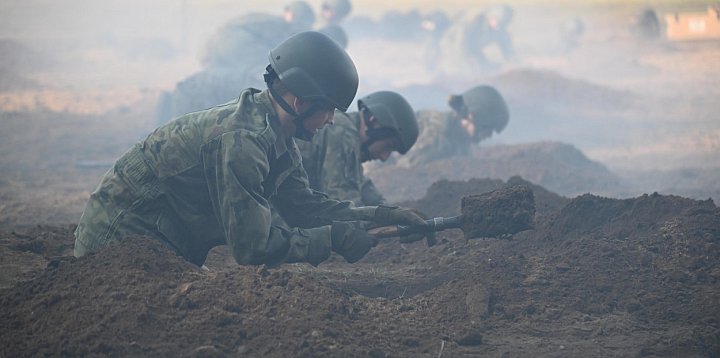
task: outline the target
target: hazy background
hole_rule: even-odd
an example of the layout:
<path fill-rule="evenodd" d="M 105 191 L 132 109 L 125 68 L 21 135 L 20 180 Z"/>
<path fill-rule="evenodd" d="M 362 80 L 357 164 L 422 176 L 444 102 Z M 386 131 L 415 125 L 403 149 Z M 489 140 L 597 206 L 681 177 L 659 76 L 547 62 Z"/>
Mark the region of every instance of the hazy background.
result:
<path fill-rule="evenodd" d="M 485 73 L 469 73 L 461 78 L 450 78 L 423 66 L 424 42 L 409 40 L 388 40 L 398 36 L 361 36 L 351 31 L 348 51 L 355 60 L 361 76 L 359 96 L 378 89 L 394 89 L 406 95 L 416 108 L 443 108 L 446 95 L 483 83 L 493 83 L 508 96 L 513 116 L 505 132 L 482 145 L 513 144 L 537 141 L 562 141 L 576 146 L 588 156 L 629 177 L 660 171 L 690 170 L 703 173 L 717 173 L 720 166 L 720 128 L 717 79 L 720 72 L 720 47 L 717 40 L 677 44 L 662 39 L 649 43 L 632 38 L 627 24 L 645 6 L 653 6 L 661 17 L 674 11 L 706 11 L 707 1 L 510 1 L 516 12 L 510 28 L 518 54 L 517 59 Z M 264 12 L 279 15 L 287 1 L 163 0 L 98 1 L 94 0 L 5 0 L 0 3 L 0 38 L 21 43 L 22 49 L 2 48 L 3 83 L 22 75 L 23 87 L 16 81 L 0 94 L 0 109 L 7 111 L 31 111 L 39 108 L 66 113 L 100 114 L 118 110 L 133 111 L 128 123 L 142 132 L 153 129 L 152 107 L 160 92 L 174 89 L 174 84 L 200 69 L 199 55 L 206 41 L 226 21 L 245 12 Z M 359 16 L 378 21 L 389 10 L 404 12 L 415 9 L 424 14 L 441 8 L 451 15 L 496 3 L 487 1 L 389 1 L 367 0 L 353 2 L 353 10 L 345 25 Z M 586 27 L 579 48 L 565 50 L 558 34 L 561 23 L 574 16 L 583 20 Z M 321 1 L 307 1 L 319 12 Z M 489 50 L 490 59 L 498 58 L 498 53 Z"/>

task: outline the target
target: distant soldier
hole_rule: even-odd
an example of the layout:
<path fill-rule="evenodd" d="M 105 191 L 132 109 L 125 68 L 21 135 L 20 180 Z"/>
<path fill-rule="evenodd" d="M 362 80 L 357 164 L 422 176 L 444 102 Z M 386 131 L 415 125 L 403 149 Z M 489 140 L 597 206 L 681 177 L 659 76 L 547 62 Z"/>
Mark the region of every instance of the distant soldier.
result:
<path fill-rule="evenodd" d="M 321 16 L 324 21 L 328 24 L 340 24 L 350 13 L 352 9 L 352 6 L 349 0 L 324 0 L 322 4 L 321 11 Z"/>
<path fill-rule="evenodd" d="M 637 15 L 632 18 L 630 26 L 631 33 L 640 38 L 646 40 L 656 39 L 660 36 L 661 28 L 660 22 L 655 10 L 649 7 L 646 7 L 640 11 Z"/>
<path fill-rule="evenodd" d="M 259 87 L 263 85 L 262 78 L 258 74 L 262 72 L 266 63 L 265 54 L 275 45 L 294 33 L 310 29 L 315 20 L 315 16 L 311 7 L 305 1 L 296 1 L 287 5 L 282 16 L 276 16 L 265 14 L 247 14 L 234 19 L 223 25 L 207 44 L 202 59 L 204 69 L 179 82 L 173 92 L 163 94 L 160 99 L 156 111 L 157 124 L 163 124 L 181 114 L 208 108 L 228 101 L 237 97 L 242 89 L 248 87 Z"/>
<path fill-rule="evenodd" d="M 428 68 L 434 69 L 441 54 L 440 43 L 443 35 L 450 25 L 450 20 L 445 12 L 438 10 L 425 15 L 422 19 L 420 26 L 422 30 L 427 36 L 425 52 L 425 63 Z"/>
<path fill-rule="evenodd" d="M 317 30 L 326 35 L 338 43 L 342 48 L 346 49 L 348 45 L 348 36 L 343 28 L 336 24 L 329 24 Z"/>
<path fill-rule="evenodd" d="M 505 100 L 494 87 L 483 85 L 472 88 L 461 95 L 451 95 L 448 103 L 453 111 L 445 112 L 430 110 L 424 110 L 417 113 L 420 134 L 417 143 L 407 154 L 397 159 L 397 166 L 409 167 L 452 156 L 469 154 L 472 145 L 490 137 L 495 133 L 500 133 L 506 126 L 509 120 L 509 113 Z"/>
<path fill-rule="evenodd" d="M 348 44 L 348 37 L 346 31 L 341 26 L 341 22 L 350 14 L 352 7 L 349 0 L 324 0 L 321 6 L 321 18 L 324 23 L 319 29 L 318 31 L 325 34 L 340 44 L 343 48 L 347 48 Z"/>
<path fill-rule="evenodd" d="M 438 63 L 438 69 L 446 75 L 453 77 L 464 77 L 469 72 L 485 72 L 497 68 L 499 64 L 490 60 L 486 55 L 486 51 L 489 46 L 497 45 L 505 61 L 515 59 L 515 51 L 511 37 L 508 31 L 508 27 L 513 17 L 513 10 L 508 4 L 490 8 L 486 11 L 482 9 L 470 9 L 462 12 L 452 19 L 451 24 L 440 42 L 442 57 Z"/>
<path fill-rule="evenodd" d="M 385 200 L 369 178 L 364 177 L 362 163 L 374 160 L 385 161 L 394 150 L 403 155 L 413 146 L 418 137 L 418 126 L 414 111 L 408 102 L 398 93 L 387 91 L 379 91 L 366 96 L 358 100 L 358 112 L 344 113 L 336 110 L 333 125 L 326 127 L 315 136 L 312 142 L 298 143 L 303 159 L 303 164 L 308 174 L 311 188 L 327 193 L 332 198 L 352 201 L 358 205 L 375 205 L 384 204 Z"/>

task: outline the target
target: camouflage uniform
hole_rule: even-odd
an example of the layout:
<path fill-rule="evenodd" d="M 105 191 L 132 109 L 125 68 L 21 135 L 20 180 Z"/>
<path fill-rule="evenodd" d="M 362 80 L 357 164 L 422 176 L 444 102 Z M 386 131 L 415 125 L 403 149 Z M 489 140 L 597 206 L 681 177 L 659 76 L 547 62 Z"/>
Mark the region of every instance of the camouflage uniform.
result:
<path fill-rule="evenodd" d="M 156 130 L 121 157 L 107 174 L 90 198 L 76 231 L 75 256 L 82 256 L 129 235 L 146 235 L 163 241 L 191 262 L 201 266 L 212 247 L 228 243 L 236 261 L 241 264 L 277 264 L 285 262 L 308 262 L 316 264 L 326 259 L 331 251 L 330 223 L 334 220 L 371 220 L 376 207 L 356 208 L 351 203 L 332 200 L 310 189 L 298 150 L 292 138 L 285 138 L 267 92 L 249 89 L 242 92 L 238 100 L 204 111 L 185 115 Z M 313 229 L 284 229 L 271 226 L 270 202 L 291 225 Z"/>
<path fill-rule="evenodd" d="M 409 167 L 457 155 L 465 155 L 469 153 L 472 145 L 472 138 L 466 134 L 460 125 L 460 121 L 453 112 L 444 112 L 433 110 L 424 110 L 416 113 L 420 132 L 418 139 L 414 146 L 404 155 L 397 158 L 397 166 Z"/>
<path fill-rule="evenodd" d="M 364 176 L 361 157 L 361 144 L 359 132 L 360 120 L 360 113 L 343 113 L 336 110 L 333 125 L 324 127 L 314 138 L 312 142 L 299 142 L 298 146 L 302 155 L 303 164 L 308 174 L 311 188 L 325 193 L 332 198 L 351 201 L 358 205 L 377 205 L 384 204 L 385 200 L 371 180 Z"/>

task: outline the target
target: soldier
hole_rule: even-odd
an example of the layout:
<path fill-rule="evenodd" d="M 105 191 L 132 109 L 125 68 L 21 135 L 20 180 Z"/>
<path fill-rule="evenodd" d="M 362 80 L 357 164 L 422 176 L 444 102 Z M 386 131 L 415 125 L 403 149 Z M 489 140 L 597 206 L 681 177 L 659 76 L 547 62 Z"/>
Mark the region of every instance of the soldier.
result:
<path fill-rule="evenodd" d="M 491 86 L 482 85 L 473 88 L 460 95 L 451 95 L 448 103 L 453 111 L 447 112 L 426 110 L 416 113 L 420 129 L 419 139 L 411 151 L 396 160 L 399 166 L 408 167 L 456 155 L 465 155 L 469 153 L 472 145 L 490 137 L 495 133 L 500 133 L 508 123 L 509 113 L 507 106 L 501 94 Z"/>
<path fill-rule="evenodd" d="M 322 4 L 321 11 L 321 15 L 325 22 L 329 24 L 340 24 L 350 13 L 352 9 L 352 6 L 349 0 L 324 0 Z"/>
<path fill-rule="evenodd" d="M 310 142 L 300 143 L 299 147 L 303 158 L 303 165 L 307 172 L 311 188 L 327 193 L 332 198 L 351 201 L 359 205 L 375 205 L 386 204 L 385 200 L 370 180 L 363 175 L 362 163 L 373 160 L 385 161 L 394 150 L 404 155 L 413 145 L 418 138 L 418 126 L 414 111 L 408 102 L 398 93 L 387 91 L 373 93 L 358 100 L 358 111 L 351 113 L 335 112 L 333 125 L 325 128 Z"/>
<path fill-rule="evenodd" d="M 247 14 L 231 20 L 220 28 L 216 34 L 209 40 L 202 56 L 203 69 L 178 83 L 174 91 L 163 93 L 160 98 L 156 110 L 156 121 L 159 126 L 179 115 L 208 108 L 236 98 L 242 89 L 248 87 L 258 87 L 262 85 L 261 74 L 266 63 L 265 54 L 275 45 L 295 33 L 311 29 L 316 17 L 311 7 L 305 1 L 294 1 L 285 6 L 282 16 L 255 13 Z"/>
<path fill-rule="evenodd" d="M 504 62 L 515 59 L 515 52 L 511 37 L 508 31 L 508 27 L 513 17 L 513 9 L 507 5 L 498 5 L 485 10 L 477 8 L 465 10 L 452 19 L 451 24 L 444 34 L 440 42 L 440 50 L 442 55 L 437 64 L 438 70 L 446 77 L 466 78 L 468 73 L 481 73 L 495 70 L 501 65 L 487 57 L 486 52 L 488 47 L 496 45 L 503 57 Z"/>
<path fill-rule="evenodd" d="M 348 37 L 344 29 L 340 25 L 343 20 L 348 16 L 351 11 L 352 7 L 349 0 L 324 0 L 321 7 L 321 17 L 324 23 L 324 24 L 318 31 L 327 35 L 340 44 L 343 48 L 347 48 L 348 42 Z"/>
<path fill-rule="evenodd" d="M 409 209 L 383 206 L 356 207 L 350 202 L 336 201 L 310 189 L 294 138 L 308 140 L 325 124 L 331 120 L 335 109 L 343 111 L 351 104 L 357 90 L 358 78 L 354 64 L 345 51 L 326 35 L 310 31 L 292 36 L 270 51 L 265 76 L 268 90 L 247 89 L 235 100 L 207 110 L 186 114 L 155 130 L 118 159 L 91 196 L 75 232 L 75 256 L 83 256 L 130 235 L 144 235 L 162 241 L 193 264 L 202 265 L 211 247 L 227 244 L 238 264 L 277 264 L 293 262 L 307 262 L 316 265 L 328 258 L 332 249 L 350 262 L 358 261 L 377 243 L 376 239 L 368 234 L 360 220 L 383 225 L 394 224 L 424 225 L 424 220 Z M 296 228 L 286 229 L 271 225 L 271 202 L 285 221 Z"/>

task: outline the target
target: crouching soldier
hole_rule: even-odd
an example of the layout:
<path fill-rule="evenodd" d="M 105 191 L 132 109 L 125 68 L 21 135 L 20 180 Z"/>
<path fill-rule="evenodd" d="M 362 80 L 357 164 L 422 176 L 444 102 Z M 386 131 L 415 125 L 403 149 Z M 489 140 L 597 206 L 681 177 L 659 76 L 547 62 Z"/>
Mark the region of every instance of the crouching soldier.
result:
<path fill-rule="evenodd" d="M 251 88 L 242 92 L 238 99 L 210 109 L 181 116 L 154 131 L 119 158 L 90 197 L 75 233 L 75 256 L 83 256 L 130 235 L 146 235 L 163 242 L 192 263 L 202 266 L 211 247 L 228 244 L 238 264 L 276 264 L 307 261 L 315 266 L 328 258 L 332 249 L 351 263 L 361 259 L 377 242 L 364 228 L 362 223 L 424 225 L 423 219 L 411 210 L 397 207 L 355 206 L 349 201 L 337 201 L 311 190 L 294 138 L 308 140 L 333 117 L 334 110 L 346 111 L 357 91 L 358 77 L 353 61 L 340 46 L 322 33 L 307 31 L 290 37 L 271 50 L 265 78 L 268 88 L 263 91 Z M 271 226 L 271 203 L 292 229 Z"/>

